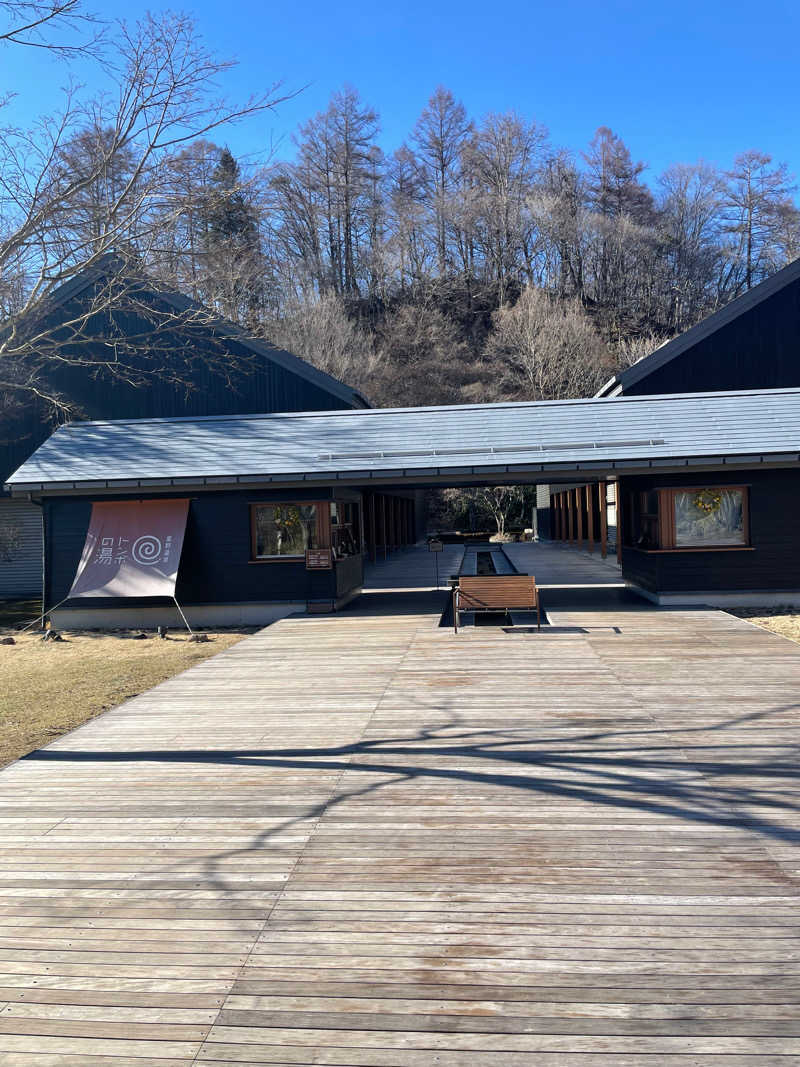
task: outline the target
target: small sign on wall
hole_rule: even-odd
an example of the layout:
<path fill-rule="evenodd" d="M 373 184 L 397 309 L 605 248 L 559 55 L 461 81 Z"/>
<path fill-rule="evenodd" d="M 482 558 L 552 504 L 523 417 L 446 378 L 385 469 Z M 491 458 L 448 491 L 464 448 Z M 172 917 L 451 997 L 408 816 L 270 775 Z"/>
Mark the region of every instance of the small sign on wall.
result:
<path fill-rule="evenodd" d="M 307 570 L 329 570 L 333 568 L 333 554 L 331 548 L 319 548 L 317 549 L 307 549 L 305 556 L 305 565 Z"/>

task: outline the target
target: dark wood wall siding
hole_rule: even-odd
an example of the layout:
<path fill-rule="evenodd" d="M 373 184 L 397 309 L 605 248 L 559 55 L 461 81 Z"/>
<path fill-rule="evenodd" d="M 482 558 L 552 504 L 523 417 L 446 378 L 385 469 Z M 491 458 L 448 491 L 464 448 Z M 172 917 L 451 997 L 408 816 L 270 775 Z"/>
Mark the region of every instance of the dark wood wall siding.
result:
<path fill-rule="evenodd" d="M 192 499 L 177 584 L 177 598 L 182 603 L 237 603 L 265 601 L 331 599 L 336 595 L 336 580 L 334 571 L 307 571 L 303 562 L 250 562 L 251 546 L 250 503 L 261 501 L 328 500 L 332 497 L 327 489 L 315 489 L 312 493 L 292 491 L 256 493 L 251 491 L 207 493 Z M 83 497 L 59 497 L 46 500 L 47 577 L 46 602 L 50 608 L 67 596 L 80 558 L 91 514 L 91 500 Z M 87 606 L 109 606 L 109 600 L 81 600 Z M 130 599 L 126 607 L 148 602 Z M 113 499 L 141 499 L 137 495 Z M 175 492 L 164 496 L 182 496 Z"/>
<path fill-rule="evenodd" d="M 800 284 L 790 285 L 693 346 L 638 382 L 624 389 L 624 395 L 649 395 L 674 393 L 800 387 Z"/>
<path fill-rule="evenodd" d="M 751 551 L 684 551 L 660 553 L 644 552 L 625 545 L 622 554 L 622 570 L 625 579 L 653 592 L 694 592 L 740 590 L 799 590 L 800 583 L 800 470 L 746 470 L 734 472 L 622 478 L 622 493 L 662 487 L 733 485 L 747 485 L 749 489 L 749 507 Z"/>
<path fill-rule="evenodd" d="M 89 419 L 150 418 L 302 411 L 335 410 L 354 406 L 336 394 L 228 338 L 222 340 L 210 334 L 192 337 L 192 348 L 176 340 L 168 371 L 158 372 L 165 358 L 131 360 L 144 376 L 141 384 L 131 385 L 124 377 L 109 372 L 100 361 L 108 358 L 108 351 L 73 353 L 97 362 L 95 368 L 65 364 L 48 370 L 49 387 L 70 399 L 79 417 Z M 57 427 L 47 416 L 48 408 L 32 396 L 15 412 L 5 413 L 0 421 L 0 493 L 4 481 Z M 149 330 L 147 323 L 135 317 L 117 314 L 114 329 L 123 335 Z M 65 316 L 79 309 L 68 306 L 62 312 Z"/>

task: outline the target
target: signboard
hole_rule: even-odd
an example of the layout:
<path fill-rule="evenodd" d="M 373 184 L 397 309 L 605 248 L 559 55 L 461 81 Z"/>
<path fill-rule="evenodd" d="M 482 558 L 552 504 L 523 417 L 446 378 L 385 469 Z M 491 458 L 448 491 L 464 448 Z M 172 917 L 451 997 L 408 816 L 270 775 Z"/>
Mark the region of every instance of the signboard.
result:
<path fill-rule="evenodd" d="M 93 502 L 89 527 L 80 561 L 68 598 L 93 597 L 174 597 L 189 504 L 189 499 Z"/>
<path fill-rule="evenodd" d="M 329 570 L 333 568 L 333 554 L 331 548 L 319 548 L 317 549 L 307 549 L 305 556 L 305 565 L 307 570 Z"/>
<path fill-rule="evenodd" d="M 443 542 L 439 540 L 430 540 L 428 543 L 428 547 L 430 552 L 443 552 Z"/>

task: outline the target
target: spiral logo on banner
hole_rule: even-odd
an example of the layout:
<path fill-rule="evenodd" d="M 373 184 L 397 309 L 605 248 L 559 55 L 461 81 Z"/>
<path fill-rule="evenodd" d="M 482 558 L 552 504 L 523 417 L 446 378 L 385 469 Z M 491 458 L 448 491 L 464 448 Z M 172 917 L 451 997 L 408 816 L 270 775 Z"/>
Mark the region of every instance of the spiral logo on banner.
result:
<path fill-rule="evenodd" d="M 162 543 L 160 539 L 153 535 L 143 535 L 136 540 L 132 546 L 131 553 L 134 560 L 140 565 L 149 566 L 156 564 L 160 559 L 162 551 Z"/>

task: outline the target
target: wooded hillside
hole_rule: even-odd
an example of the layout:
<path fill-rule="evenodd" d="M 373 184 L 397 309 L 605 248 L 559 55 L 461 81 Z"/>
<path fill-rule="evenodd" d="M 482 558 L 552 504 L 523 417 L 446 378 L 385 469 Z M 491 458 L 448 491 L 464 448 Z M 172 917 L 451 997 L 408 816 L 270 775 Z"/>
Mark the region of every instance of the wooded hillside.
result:
<path fill-rule="evenodd" d="M 543 124 L 512 112 L 473 119 L 446 88 L 436 89 L 403 146 L 387 157 L 379 146 L 379 116 L 351 87 L 333 95 L 328 110 L 309 119 L 295 134 L 295 159 L 244 175 L 229 152 L 204 141 L 189 147 L 176 163 L 186 208 L 164 232 L 167 239 L 154 263 L 174 284 L 362 389 L 378 404 L 418 404 L 590 394 L 620 364 L 631 363 L 800 255 L 800 219 L 787 169 L 757 150 L 742 152 L 728 172 L 704 162 L 674 165 L 658 177 L 650 175 L 617 134 L 601 127 L 579 158 L 557 147 Z"/>
<path fill-rule="evenodd" d="M 47 364 L 64 360 L 63 336 L 46 323 L 47 297 L 62 282 L 113 251 L 117 262 L 145 272 L 362 390 L 376 404 L 423 404 L 588 395 L 620 365 L 633 362 L 800 254 L 800 219 L 790 174 L 762 151 L 745 150 L 726 171 L 706 162 L 677 163 L 659 175 L 650 174 L 617 134 L 604 126 L 578 155 L 561 148 L 540 120 L 512 112 L 472 117 L 445 87 L 436 89 L 404 143 L 388 155 L 381 146 L 379 114 L 349 86 L 334 94 L 327 109 L 299 126 L 290 159 L 242 166 L 223 145 L 227 125 L 281 103 L 279 87 L 237 105 L 217 98 L 216 79 L 231 65 L 210 52 L 187 17 L 161 14 L 96 38 L 77 0 L 52 9 L 36 0 L 17 0 L 1 6 L 10 21 L 0 44 L 48 47 L 69 66 L 76 48 L 116 72 L 120 92 L 84 99 L 78 88 L 67 93 L 61 114 L 28 131 L 0 123 L 0 309 L 6 327 L 0 337 L 1 404 L 19 405 L 32 395 L 70 412 L 70 400 L 48 385 Z M 153 348 L 148 338 L 117 337 L 93 373 L 129 374 Z M 127 290 L 123 274 L 98 292 L 95 308 L 67 327 L 72 352 Z M 78 45 L 63 46 L 65 27 L 78 35 Z"/>

